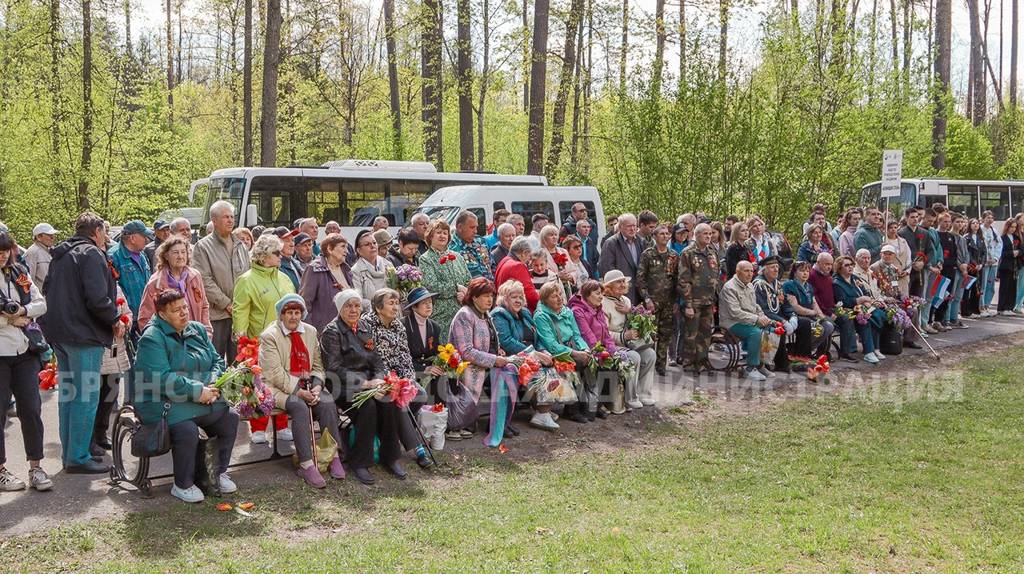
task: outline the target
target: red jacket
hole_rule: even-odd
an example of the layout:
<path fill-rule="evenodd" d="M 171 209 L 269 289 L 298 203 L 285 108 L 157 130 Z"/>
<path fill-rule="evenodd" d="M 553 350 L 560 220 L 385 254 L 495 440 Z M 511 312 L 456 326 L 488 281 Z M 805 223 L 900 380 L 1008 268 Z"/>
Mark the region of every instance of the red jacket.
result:
<path fill-rule="evenodd" d="M 516 280 L 522 283 L 527 301 L 527 305 L 531 313 L 535 310 L 539 300 L 539 294 L 533 284 L 531 275 L 525 264 L 520 261 L 513 255 L 509 255 L 502 259 L 498 265 L 495 274 L 495 287 L 499 289 L 502 284 L 510 280 Z"/>

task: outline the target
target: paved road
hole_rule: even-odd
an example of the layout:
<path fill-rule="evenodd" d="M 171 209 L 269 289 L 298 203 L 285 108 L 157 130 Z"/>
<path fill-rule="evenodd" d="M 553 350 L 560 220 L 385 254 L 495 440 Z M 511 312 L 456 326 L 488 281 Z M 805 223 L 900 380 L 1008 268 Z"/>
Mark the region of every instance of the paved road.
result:
<path fill-rule="evenodd" d="M 52 392 L 45 392 L 43 398 L 43 415 L 45 427 L 45 469 L 54 474 L 55 490 L 47 494 L 28 491 L 17 493 L 0 493 L 0 536 L 18 534 L 54 526 L 62 522 L 108 516 L 124 511 L 151 507 L 154 501 L 146 501 L 134 494 L 111 488 L 104 476 L 93 477 L 60 473 L 60 445 L 58 441 L 57 396 Z M 801 375 L 781 376 L 763 383 L 752 383 L 729 376 L 716 375 L 696 380 L 671 367 L 667 376 L 659 380 L 656 391 L 660 407 L 671 407 L 693 397 L 695 393 L 720 401 L 770 395 L 773 390 L 790 389 L 805 378 Z M 994 337 L 1024 331 L 1024 318 L 1000 317 L 964 321 L 971 327 L 932 336 L 928 339 L 938 353 Z M 8 466 L 16 475 L 27 479 L 27 469 L 18 421 L 14 418 L 5 428 Z M 232 475 L 243 478 L 243 482 L 258 481 L 295 480 L 284 468 L 290 468 L 290 462 L 252 466 L 234 471 Z M 834 365 L 837 373 L 856 371 L 866 374 L 891 372 L 909 357 L 923 357 L 928 351 L 908 349 L 904 356 L 890 358 L 876 366 L 860 363 L 841 362 Z M 242 429 L 235 450 L 235 460 L 252 460 L 269 454 L 269 447 L 254 447 L 248 443 L 248 430 Z M 170 473 L 169 456 L 154 461 L 151 475 Z M 477 441 L 462 441 L 455 450 L 464 451 L 483 448 Z M 154 491 L 158 497 L 167 497 L 168 481 L 164 480 Z M 521 425 L 527 432 L 542 433 Z"/>

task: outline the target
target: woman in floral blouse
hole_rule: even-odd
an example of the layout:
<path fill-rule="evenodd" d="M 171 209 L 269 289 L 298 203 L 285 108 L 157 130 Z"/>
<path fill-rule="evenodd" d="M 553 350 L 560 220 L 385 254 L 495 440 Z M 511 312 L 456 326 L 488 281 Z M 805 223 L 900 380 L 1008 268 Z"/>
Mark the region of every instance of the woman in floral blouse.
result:
<path fill-rule="evenodd" d="M 425 238 L 429 247 L 420 259 L 420 266 L 423 273 L 423 286 L 433 293 L 437 294 L 434 300 L 434 312 L 432 317 L 440 328 L 440 344 L 447 344 L 449 329 L 453 318 L 461 306 L 460 302 L 471 279 L 469 271 L 463 258 L 448 249 L 451 235 L 450 226 L 444 221 L 438 220 L 432 222 L 427 229 Z"/>

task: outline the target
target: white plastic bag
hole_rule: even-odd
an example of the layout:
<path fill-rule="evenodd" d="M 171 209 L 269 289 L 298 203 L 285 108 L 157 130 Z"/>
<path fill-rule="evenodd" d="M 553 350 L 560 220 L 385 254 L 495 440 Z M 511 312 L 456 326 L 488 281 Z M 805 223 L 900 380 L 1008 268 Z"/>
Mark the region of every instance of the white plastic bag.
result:
<path fill-rule="evenodd" d="M 424 406 L 418 411 L 418 421 L 425 440 L 429 441 L 431 448 L 435 450 L 443 450 L 445 443 L 445 433 L 447 428 L 448 416 L 448 409 L 444 408 L 439 412 L 435 412 L 432 407 Z"/>

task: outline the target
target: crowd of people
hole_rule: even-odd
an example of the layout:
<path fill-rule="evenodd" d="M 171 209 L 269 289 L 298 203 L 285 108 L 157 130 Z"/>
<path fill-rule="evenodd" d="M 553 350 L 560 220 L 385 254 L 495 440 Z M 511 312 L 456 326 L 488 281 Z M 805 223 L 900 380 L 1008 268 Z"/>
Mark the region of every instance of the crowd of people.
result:
<path fill-rule="evenodd" d="M 902 347 L 919 348 L 928 334 L 965 327 L 962 317 L 1024 314 L 1024 215 L 1008 221 L 999 234 L 990 211 L 976 221 L 939 205 L 908 209 L 898 221 L 871 207 L 847 209 L 832 226 L 821 204 L 812 209 L 795 250 L 783 234 L 770 232 L 760 215 L 714 221 L 702 213 L 686 213 L 667 223 L 650 211 L 609 217 L 604 237 L 582 203 L 559 228 L 543 213 L 526 217 L 498 209 L 484 237 L 474 212 L 459 212 L 452 225 L 419 213 L 393 237 L 383 217 L 349 243 L 336 222 L 327 222 L 322 236 L 316 218 L 299 219 L 292 227 L 240 229 L 233 204 L 219 200 L 211 206 L 209 232 L 196 242 L 187 221 L 126 222 L 116 243 L 109 239 L 109 223 L 89 211 L 78 217 L 69 238 L 57 245 L 58 230 L 43 222 L 34 228 L 31 246 L 23 250 L 4 227 L 0 234 L 0 404 L 14 403 L 30 468 L 27 484 L 5 468 L 5 453 L 0 442 L 0 491 L 53 487 L 44 468 L 39 372 L 52 349 L 59 379 L 59 432 L 64 473 L 108 473 L 111 417 L 122 389 L 143 425 L 167 420 L 174 467 L 173 497 L 198 503 L 210 487 L 227 494 L 238 489 L 226 471 L 241 424 L 255 445 L 275 439 L 294 443 L 300 480 L 318 489 L 351 473 L 363 484 L 373 484 L 375 464 L 401 479 L 408 476 L 400 461 L 407 455 L 425 469 L 433 463 L 413 415 L 426 405 L 449 405 L 446 440 L 466 440 L 478 434 L 492 448 L 520 434 L 513 417 L 515 409 L 530 409 L 529 425 L 555 433 L 564 421 L 582 424 L 658 404 L 654 383 L 672 363 L 696 374 L 712 368 L 708 354 L 716 327 L 744 353 L 741 375 L 758 382 L 828 353 L 837 332 L 839 359 L 879 363 L 894 331 Z M 213 383 L 234 359 L 239 341 L 258 340 L 262 381 L 273 391 L 274 415 L 242 419 Z M 416 399 L 402 408 L 383 391 L 370 401 L 356 401 L 358 393 L 380 388 L 390 375 L 416 381 Z M 315 427 L 338 445 L 324 473 L 316 463 Z M 209 477 L 201 438 L 217 438 L 217 471 Z M 452 375 L 435 358 L 454 353 L 465 363 Z M 604 357 L 617 356 L 620 366 L 610 377 L 594 366 Z M 652 332 L 642 333 L 635 318 L 648 315 Z M 412 287 L 397 278 L 418 275 Z M 998 279 L 998 308 L 992 306 Z"/>

